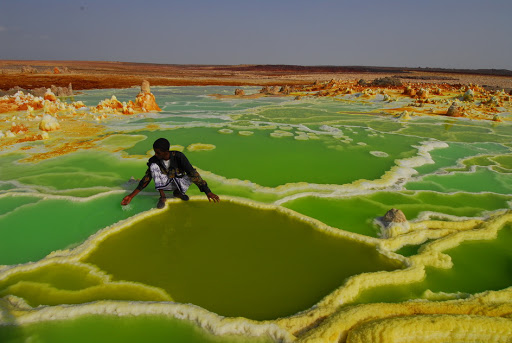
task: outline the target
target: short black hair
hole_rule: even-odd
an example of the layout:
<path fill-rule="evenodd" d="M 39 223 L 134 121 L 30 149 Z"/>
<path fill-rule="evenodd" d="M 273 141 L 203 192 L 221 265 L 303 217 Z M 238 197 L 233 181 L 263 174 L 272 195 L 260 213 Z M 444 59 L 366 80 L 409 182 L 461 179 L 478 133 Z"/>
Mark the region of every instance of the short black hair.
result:
<path fill-rule="evenodd" d="M 168 140 L 164 138 L 158 138 L 153 144 L 153 149 L 158 149 L 162 151 L 169 151 L 170 147 L 170 144 Z"/>

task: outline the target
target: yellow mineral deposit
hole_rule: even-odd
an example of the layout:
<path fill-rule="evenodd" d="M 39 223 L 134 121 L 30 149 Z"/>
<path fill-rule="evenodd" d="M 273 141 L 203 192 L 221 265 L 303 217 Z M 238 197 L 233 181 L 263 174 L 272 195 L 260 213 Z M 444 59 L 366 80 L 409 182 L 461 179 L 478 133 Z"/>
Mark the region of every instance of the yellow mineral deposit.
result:
<path fill-rule="evenodd" d="M 497 215 L 487 222 L 472 220 L 461 222 L 423 221 L 411 225 L 412 236 L 409 232 L 399 234 L 394 238 L 381 240 L 381 249 L 396 250 L 407 242 L 423 242 L 431 238 L 440 238 L 421 249 L 419 254 L 409 258 L 409 268 L 399 271 L 388 272 L 385 278 L 372 276 L 371 280 L 366 280 L 367 275 L 360 275 L 353 278 L 318 304 L 318 308 L 294 317 L 278 320 L 279 324 L 294 332 L 299 332 L 301 328 L 313 324 L 324 316 L 331 316 L 322 324 L 302 337 L 299 342 L 396 342 L 398 336 L 406 342 L 462 342 L 466 341 L 507 342 L 512 336 L 512 322 L 510 318 L 512 307 L 512 287 L 499 291 L 488 291 L 468 298 L 441 302 L 418 300 L 395 304 L 367 304 L 343 307 L 332 315 L 323 306 L 336 307 L 356 296 L 350 292 L 353 288 L 355 294 L 368 287 L 373 287 L 378 284 L 401 284 L 414 282 L 423 279 L 425 275 L 424 268 L 430 266 L 447 269 L 452 267 L 451 257 L 441 252 L 454 247 L 465 241 L 495 239 L 499 230 L 512 221 L 512 211 L 507 211 Z"/>
<path fill-rule="evenodd" d="M 10 266 L 0 266 L 2 282 L 21 273 L 27 273 L 50 264 L 65 263 L 83 271 L 97 282 L 95 286 L 79 291 L 60 290 L 48 285 L 14 284 L 8 287 L 22 287 L 34 297 L 44 288 L 42 293 L 71 303 L 91 299 L 91 295 L 100 293 L 112 298 L 119 294 L 137 295 L 139 300 L 156 299 L 162 302 L 140 303 L 125 301 L 103 301 L 72 306 L 35 307 L 16 296 L 6 296 L 0 299 L 0 322 L 22 324 L 102 313 L 118 315 L 155 314 L 190 320 L 216 334 L 266 334 L 279 342 L 395 342 L 399 339 L 408 342 L 509 342 L 512 335 L 512 288 L 475 294 L 464 299 L 433 301 L 435 297 L 399 303 L 381 303 L 350 305 L 363 291 L 382 286 L 408 284 L 422 281 L 426 276 L 425 267 L 450 269 L 453 265 L 451 257 L 443 252 L 467 241 L 494 239 L 502 228 L 512 223 L 512 210 L 495 213 L 488 220 L 474 219 L 454 221 L 419 220 L 414 222 L 394 221 L 382 225 L 382 238 L 373 238 L 339 230 L 278 206 L 297 197 L 299 192 L 331 192 L 336 195 L 382 189 L 395 185 L 402 178 L 408 179 L 416 173 L 415 167 L 431 162 L 430 150 L 449 146 L 441 141 L 421 142 L 416 156 L 396 160 L 395 165 L 376 180 L 358 180 L 345 185 L 317 184 L 299 182 L 270 187 L 200 171 L 205 178 L 231 186 L 242 185 L 250 190 L 283 196 L 273 206 L 224 196 L 223 201 L 236 201 L 260 208 L 271 208 L 316 224 L 320 230 L 374 245 L 382 254 L 401 261 L 405 267 L 399 270 L 362 274 L 351 277 L 311 308 L 295 315 L 270 321 L 257 322 L 241 318 L 224 318 L 192 305 L 171 303 L 172 299 L 158 289 L 127 282 L 113 281 L 104 273 L 80 261 L 81 257 L 108 235 L 135 221 L 151 216 L 155 210 L 99 232 L 76 249 L 57 251 L 39 262 Z M 105 128 L 91 120 L 80 119 L 76 110 L 90 119 L 98 113 L 107 118 L 109 114 L 132 114 L 160 110 L 148 82 L 144 82 L 135 102 L 121 103 L 114 96 L 89 109 L 81 102 L 69 104 L 60 101 L 50 90 L 42 98 L 21 92 L 0 98 L 0 113 L 19 112 L 16 117 L 1 118 L 0 149 L 27 141 L 45 139 L 46 152 L 29 155 L 24 161 L 35 161 L 62 155 L 82 149 L 98 148 L 97 142 L 105 138 Z M 445 84 L 439 85 L 412 84 L 383 86 L 361 85 L 354 81 L 336 81 L 316 84 L 293 90 L 295 96 L 308 99 L 313 96 L 352 97 L 362 94 L 360 101 L 375 101 L 377 93 L 385 100 L 408 99 L 408 105 L 384 110 L 386 114 L 401 115 L 402 120 L 414 120 L 410 113 L 418 115 L 465 117 L 471 119 L 501 121 L 510 119 L 497 114 L 511 109 L 510 96 L 503 92 L 491 92 L 472 85 L 463 89 Z M 316 139 L 319 135 L 268 125 L 273 131 L 270 136 L 276 138 L 291 136 L 298 140 Z M 248 135 L 259 126 L 248 123 L 243 125 L 233 124 L 230 129 L 220 129 L 219 133 Z M 415 256 L 403 257 L 394 252 L 405 246 L 424 244 Z M 197 143 L 187 146 L 188 151 L 213 150 L 216 145 Z M 280 94 L 280 88 L 268 88 L 268 94 Z M 184 150 L 184 146 L 172 146 L 172 150 Z M 378 151 L 371 151 L 372 155 L 386 157 Z"/>
<path fill-rule="evenodd" d="M 197 143 L 195 143 L 190 145 L 185 148 L 189 151 L 205 151 L 212 150 L 216 148 L 216 146 L 211 144 Z"/>
<path fill-rule="evenodd" d="M 144 80 L 141 87 L 141 90 L 137 96 L 135 102 L 135 107 L 138 111 L 139 107 L 142 112 L 158 111 L 162 111 L 156 102 L 155 97 L 150 91 L 150 86 L 148 81 Z"/>
<path fill-rule="evenodd" d="M 138 94 L 134 102 L 130 100 L 128 103 L 124 102 L 122 103 L 113 95 L 110 99 L 106 99 L 100 102 L 93 110 L 98 113 L 125 114 L 127 115 L 145 112 L 161 111 L 161 108 L 157 105 L 155 97 L 151 92 L 149 82 L 144 80 L 141 87 L 141 90 Z"/>
<path fill-rule="evenodd" d="M 43 131 L 54 131 L 60 129 L 60 125 L 57 119 L 51 115 L 45 114 L 42 119 L 39 125 L 39 129 Z"/>
<path fill-rule="evenodd" d="M 34 285 L 37 289 L 30 290 L 30 285 L 14 282 L 22 275 L 57 264 L 71 266 L 91 280 L 96 285 L 77 292 L 47 288 L 41 294 L 67 299 L 72 303 L 75 297 L 81 303 L 92 294 L 100 292 L 112 297 L 122 294 L 137 295 L 142 301 L 144 297 L 161 299 L 161 302 L 142 303 L 102 301 L 72 306 L 34 307 L 14 295 L 5 297 L 0 302 L 0 320 L 5 322 L 14 321 L 19 324 L 100 313 L 121 315 L 136 314 L 157 314 L 175 318 L 186 318 L 214 333 L 242 333 L 257 336 L 265 333 L 283 342 L 316 342 L 320 343 L 355 342 L 462 342 L 470 341 L 487 342 L 507 342 L 512 336 L 512 288 L 496 291 L 488 291 L 461 299 L 441 301 L 413 300 L 400 303 L 375 303 L 346 306 L 363 291 L 379 286 L 404 284 L 420 281 L 425 277 L 425 267 L 434 265 L 439 268 L 451 268 L 451 258 L 442 252 L 465 241 L 494 239 L 500 229 L 512 222 L 512 210 L 497 213 L 487 221 L 469 220 L 461 222 L 448 222 L 428 220 L 412 223 L 409 231 L 395 232 L 388 238 L 383 239 L 373 238 L 332 228 L 323 223 L 279 206 L 263 204 L 237 198 L 224 197 L 224 201 L 240 203 L 260 209 L 277 211 L 309 223 L 329 235 L 341 236 L 375 246 L 383 255 L 403 261 L 406 267 L 402 269 L 361 274 L 350 277 L 346 282 L 310 309 L 289 317 L 259 322 L 240 318 L 224 318 L 195 306 L 169 302 L 168 295 L 157 288 L 130 282 L 112 281 L 109 276 L 94 266 L 82 262 L 105 240 L 133 224 L 155 215 L 159 210 L 151 210 L 98 232 L 77 248 L 55 252 L 39 262 L 2 268 L 0 283 L 12 283 L 14 287 L 25 287 L 33 302 L 42 285 Z M 428 244 L 415 256 L 408 258 L 392 253 L 403 244 L 430 238 L 423 232 L 431 232 L 437 240 Z M 405 222 L 398 210 L 383 218 L 397 222 Z M 207 201 L 202 197 L 193 197 L 193 201 Z"/>

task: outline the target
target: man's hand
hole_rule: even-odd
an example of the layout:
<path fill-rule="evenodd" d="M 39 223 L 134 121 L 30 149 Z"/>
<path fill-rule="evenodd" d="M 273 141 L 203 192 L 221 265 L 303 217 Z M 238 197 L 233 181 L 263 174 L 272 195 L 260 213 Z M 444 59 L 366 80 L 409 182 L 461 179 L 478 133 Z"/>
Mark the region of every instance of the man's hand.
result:
<path fill-rule="evenodd" d="M 135 189 L 133 192 L 126 196 L 125 196 L 121 202 L 121 205 L 128 205 L 131 201 L 140 191 L 139 189 Z"/>
<path fill-rule="evenodd" d="M 211 192 L 210 192 L 206 194 L 209 201 L 211 202 L 213 199 L 213 202 L 220 202 L 220 197 L 215 194 Z"/>
<path fill-rule="evenodd" d="M 128 205 L 131 201 L 133 198 L 134 197 L 130 194 L 126 196 L 125 196 L 121 202 L 121 205 Z"/>

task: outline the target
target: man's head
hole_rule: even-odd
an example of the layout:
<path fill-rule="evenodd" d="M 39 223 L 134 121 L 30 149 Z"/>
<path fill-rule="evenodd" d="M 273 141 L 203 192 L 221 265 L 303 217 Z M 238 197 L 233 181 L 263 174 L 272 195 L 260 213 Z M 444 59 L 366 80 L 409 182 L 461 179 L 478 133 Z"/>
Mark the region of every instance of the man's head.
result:
<path fill-rule="evenodd" d="M 170 145 L 169 141 L 167 139 L 163 138 L 158 138 L 153 144 L 153 148 L 154 150 L 158 149 L 162 151 L 169 151 Z"/>
<path fill-rule="evenodd" d="M 168 158 L 168 154 L 170 146 L 170 144 L 168 140 L 164 138 L 158 138 L 153 144 L 153 148 L 157 157 L 157 158 L 162 159 Z"/>

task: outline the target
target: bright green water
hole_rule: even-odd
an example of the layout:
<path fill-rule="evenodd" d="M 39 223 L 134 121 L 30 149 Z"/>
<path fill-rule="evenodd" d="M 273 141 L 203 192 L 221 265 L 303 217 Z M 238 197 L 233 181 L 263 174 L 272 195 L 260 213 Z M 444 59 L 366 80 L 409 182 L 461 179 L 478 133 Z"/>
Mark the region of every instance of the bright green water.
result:
<path fill-rule="evenodd" d="M 308 308 L 342 284 L 347 277 L 358 273 L 398 268 L 397 264 L 378 254 L 374 247 L 324 233 L 314 229 L 310 225 L 274 211 L 258 210 L 245 206 L 229 203 L 212 204 L 201 202 L 175 203 L 165 211 L 131 227 L 103 242 L 86 260 L 113 275 L 116 280 L 136 281 L 163 288 L 178 302 L 193 303 L 219 314 L 227 316 L 242 316 L 254 319 L 271 319 L 281 316 L 286 316 Z M 364 259 L 354 260 L 354 256 L 365 256 Z"/>
<path fill-rule="evenodd" d="M 84 196 L 92 195 L 86 190 L 96 187 L 101 189 L 95 193 L 104 192 L 120 185 L 120 180 L 126 180 L 140 172 L 140 162 L 126 159 L 122 159 L 105 152 L 96 152 L 86 151 L 59 157 L 35 163 L 21 163 L 17 162 L 23 155 L 9 155 L 0 166 L 0 173 L 3 181 L 17 181 L 25 185 L 38 189 L 45 188 L 44 192 L 62 195 L 70 194 L 80 196 L 79 190 L 85 192 Z"/>
<path fill-rule="evenodd" d="M 467 157 L 489 153 L 494 155 L 501 152 L 506 153 L 510 151 L 509 149 L 501 145 L 493 143 L 476 143 L 472 144 L 464 143 L 465 144 L 457 143 L 450 143 L 449 148 L 438 149 L 431 152 L 431 155 L 436 164 L 428 164 L 417 168 L 419 173 L 424 174 L 435 172 L 447 167 L 455 167 L 458 161 Z"/>
<path fill-rule="evenodd" d="M 414 193 L 406 192 L 382 192 L 345 198 L 330 198 L 306 197 L 287 202 L 284 206 L 298 212 L 318 219 L 331 226 L 369 236 L 377 237 L 380 229 L 373 223 L 377 217 L 384 216 L 386 212 L 392 208 L 400 208 L 409 220 L 414 220 L 422 211 L 428 211 L 465 217 L 481 216 L 483 212 L 499 208 L 508 208 L 508 201 L 512 201 L 512 195 L 503 195 L 491 193 L 480 194 L 466 193 L 445 194 L 427 191 Z"/>
<path fill-rule="evenodd" d="M 512 251 L 510 247 L 512 243 L 512 224 L 499 231 L 497 239 L 491 240 L 463 242 L 460 246 L 445 251 L 452 259 L 454 266 L 450 270 L 426 267 L 427 276 L 423 282 L 396 286 L 388 286 L 369 289 L 361 293 L 355 303 L 394 302 L 398 302 L 418 298 L 428 289 L 434 292 L 440 292 L 455 293 L 460 292 L 473 294 L 489 290 L 499 290 L 512 286 L 512 275 L 511 271 L 512 261 Z"/>
<path fill-rule="evenodd" d="M 185 321 L 154 316 L 121 317 L 109 316 L 88 316 L 64 321 L 52 321 L 21 326 L 0 326 L 0 342 L 7 343 L 38 342 L 43 343 L 65 343 L 69 342 L 82 343 L 96 342 L 114 343 L 118 342 L 127 343 L 157 342 L 208 343 L 259 343 L 274 342 L 269 337 L 252 337 L 228 335 L 220 336 L 209 334 Z"/>
<path fill-rule="evenodd" d="M 409 219 L 417 218 L 423 210 L 456 216 L 485 216 L 488 212 L 511 207 L 512 129 L 509 123 L 416 117 L 406 122 L 375 114 L 383 109 L 407 105 L 407 100 L 390 104 L 379 101 L 306 98 L 296 102 L 293 98 L 217 99 L 208 94 L 233 94 L 234 87 L 152 87 L 163 112 L 138 116 L 118 116 L 101 122 L 107 129 L 106 139 L 95 143 L 95 148 L 35 163 L 24 163 L 21 147 L 32 146 L 37 151 L 45 152 L 46 141 L 22 143 L 0 152 L 0 266 L 38 260 L 55 250 L 79 245 L 94 232 L 154 207 L 158 197 L 152 183 L 124 209 L 118 203 L 137 183 L 128 183 L 130 177 L 140 178 L 144 174 L 146 158 L 122 158 L 122 149 L 129 154 L 145 154 L 151 150 L 153 139 L 166 136 L 171 142 L 185 147 L 191 143 L 213 143 L 216 149 L 208 151 L 184 152 L 195 166 L 222 177 L 205 177 L 214 192 L 222 196 L 231 195 L 267 203 L 282 201 L 289 193 L 276 192 L 272 188 L 262 191 L 250 184 L 223 182 L 223 178 L 249 180 L 252 183 L 272 187 L 298 181 L 304 187 L 291 193 L 301 196 L 296 200 L 284 201 L 283 205 L 342 230 L 377 236 L 374 219 L 392 207 L 402 209 Z M 193 213 L 187 212 L 184 205 L 193 208 L 195 203 L 179 204 L 181 220 L 189 216 L 191 224 L 211 220 L 206 226 L 189 225 L 187 230 L 163 230 L 159 225 L 134 228 L 134 237 L 124 237 L 116 250 L 102 248 L 103 262 L 113 263 L 114 271 L 143 283 L 160 285 L 182 301 L 192 301 L 220 313 L 246 313 L 235 311 L 237 305 L 230 299 L 250 298 L 240 306 L 256 319 L 287 315 L 307 308 L 340 285 L 348 274 L 358 273 L 365 269 L 344 270 L 348 260 L 363 264 L 374 253 L 297 225 L 285 226 L 281 230 L 271 219 L 258 215 L 256 219 L 237 210 L 224 214 L 225 204 L 205 204 Z M 468 293 L 510 286 L 510 230 L 502 230 L 497 240 L 466 243 L 448 252 L 456 264 L 452 270 L 428 269 L 426 282 L 387 288 L 384 287 L 362 294 L 360 302 L 397 301 L 418 298 L 425 290 Z M 2 285 L 2 295 L 17 294 L 36 304 L 83 303 L 102 299 L 154 300 L 160 295 L 140 284 L 125 285 L 101 284 L 100 280 L 89 275 L 85 267 L 66 264 L 53 266 L 18 275 Z M 0 327 L 8 342 L 40 338 L 42 341 L 103 340 L 108 327 L 120 327 L 118 341 L 158 341 L 160 336 L 178 341 L 186 341 L 179 330 L 170 329 L 169 321 L 145 317 L 113 319 L 105 316 L 12 328 Z M 356 191 L 335 195 L 330 188 L 317 192 L 334 198 L 317 198 L 310 183 L 339 185 L 362 179 L 377 180 L 395 165 L 395 160 L 416 155 L 416 146 L 432 138 L 446 142 L 450 147 L 429 151 L 435 163 L 415 168 L 418 172 L 412 180 L 402 180 L 404 188 L 366 190 L 364 195 Z M 140 89 L 93 90 L 75 97 L 90 106 L 115 94 L 120 101 L 133 100 Z M 222 225 L 228 218 L 243 219 L 245 227 Z M 404 255 L 416 254 L 420 246 L 406 246 L 398 251 Z M 118 253 L 134 264 L 103 260 Z M 275 129 L 290 132 L 295 136 L 276 138 L 270 135 Z M 257 220 L 268 220 L 260 233 L 250 229 Z M 168 274 L 160 271 L 172 267 L 173 275 L 181 275 L 171 285 Z M 0 130 L 5 131 L 11 114 L 0 121 Z M 159 124 L 160 131 L 148 131 L 147 124 Z M 322 125 L 334 127 L 341 131 L 329 133 Z M 193 184 L 188 193 L 192 195 L 201 194 Z M 215 290 L 219 296 L 215 303 L 208 292 Z M 385 152 L 387 157 L 372 156 L 371 151 Z M 230 127 L 232 134 L 221 134 L 217 130 Z M 241 136 L 238 131 L 254 131 L 252 136 Z M 308 141 L 294 139 L 313 133 Z M 183 258 L 177 263 L 160 257 Z M 165 244 L 175 247 L 173 251 L 162 250 Z M 257 92 L 255 87 L 245 87 L 247 93 Z M 144 243 L 146 248 L 137 250 L 136 243 Z M 135 259 L 129 252 L 139 251 Z M 145 269 L 155 272 L 145 276 Z"/>
<path fill-rule="evenodd" d="M 442 192 L 452 192 L 459 191 L 472 192 L 476 193 L 481 192 L 493 192 L 503 194 L 512 194 L 512 174 L 502 174 L 486 168 L 477 167 L 475 172 L 470 173 L 464 172 L 460 172 L 444 175 L 431 175 L 424 177 L 422 181 L 407 183 L 406 188 L 410 190 L 416 190 L 427 189 Z"/>
<path fill-rule="evenodd" d="M 494 132 L 495 124 L 486 122 L 464 122 L 460 120 L 449 120 L 444 123 L 439 122 L 439 118 L 426 118 L 421 121 L 415 121 L 411 123 L 405 128 L 399 131 L 402 134 L 411 134 L 417 136 L 428 138 L 433 138 L 444 141 L 463 142 L 467 143 L 484 142 L 507 143 L 510 139 L 510 132 Z"/>
<path fill-rule="evenodd" d="M 139 132 L 149 138 L 126 151 L 130 154 L 144 155 L 151 147 L 152 142 L 158 138 L 165 137 L 173 144 L 185 146 L 198 142 L 216 145 L 214 150 L 205 151 L 185 152 L 190 161 L 199 168 L 210 171 L 225 177 L 251 181 L 264 186 L 274 187 L 283 184 L 297 182 L 305 182 L 325 184 L 346 184 L 362 178 L 371 180 L 379 178 L 394 165 L 394 159 L 413 156 L 417 151 L 411 146 L 418 143 L 418 139 L 393 136 L 384 138 L 376 137 L 367 137 L 362 133 L 357 137 L 358 141 L 364 140 L 369 145 L 365 146 L 357 145 L 356 141 L 349 143 L 344 143 L 330 136 L 323 136 L 318 140 L 298 141 L 292 137 L 275 138 L 270 136 L 273 130 L 253 130 L 253 135 L 245 137 L 235 134 L 220 134 L 216 128 L 193 128 L 189 129 L 178 129 L 167 132 Z M 370 154 L 376 145 L 379 151 L 388 153 L 389 157 L 376 157 Z"/>
<path fill-rule="evenodd" d="M 51 199 L 41 200 L 25 207 L 18 211 L 14 210 L 0 217 L 0 234 L 2 238 L 0 242 L 0 264 L 13 264 L 39 260 L 54 250 L 66 248 L 71 245 L 76 245 L 100 229 L 116 222 L 130 217 L 135 214 L 152 208 L 157 201 L 156 197 L 141 197 L 131 204 L 129 210 L 123 210 L 119 205 L 122 198 L 121 193 L 99 197 L 91 202 L 76 202 L 65 199 Z"/>

